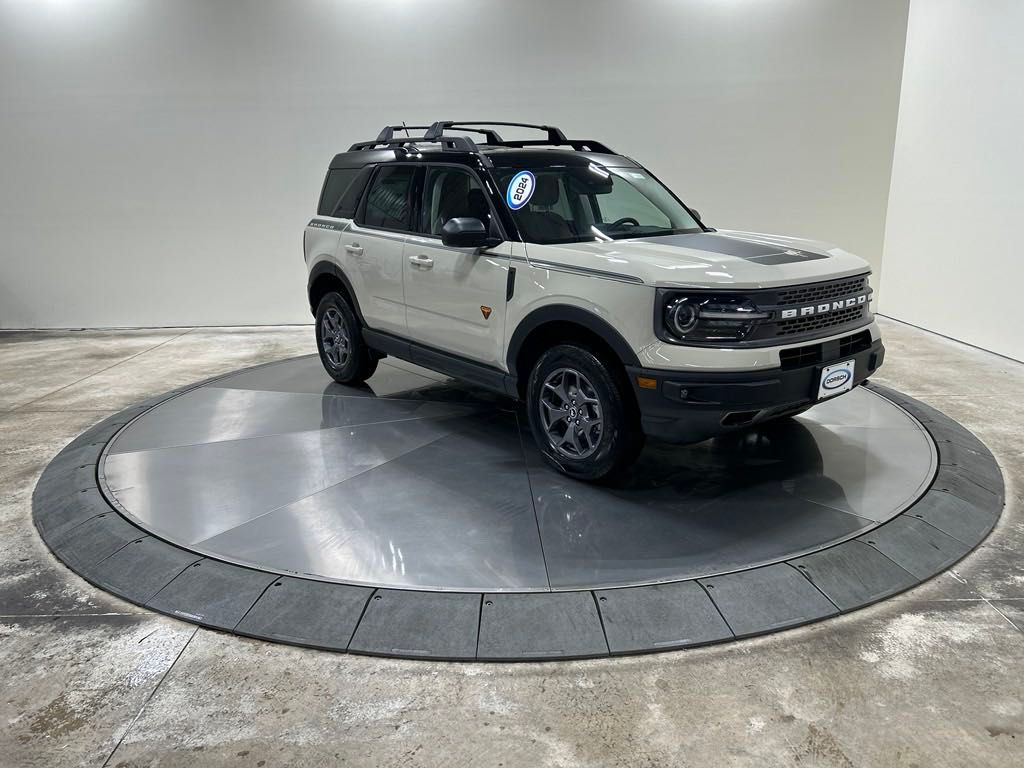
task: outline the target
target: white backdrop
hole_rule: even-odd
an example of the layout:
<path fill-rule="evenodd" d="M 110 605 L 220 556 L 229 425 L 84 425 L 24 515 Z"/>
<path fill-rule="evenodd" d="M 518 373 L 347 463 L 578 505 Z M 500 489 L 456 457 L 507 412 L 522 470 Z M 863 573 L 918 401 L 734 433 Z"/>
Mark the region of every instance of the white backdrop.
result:
<path fill-rule="evenodd" d="M 497 119 L 555 123 L 572 135 L 598 139 L 650 166 L 715 226 L 810 236 L 839 243 L 879 265 L 904 49 L 907 3 L 893 0 L 654 0 L 623 2 L 587 0 L 416 0 L 247 2 L 227 0 L 0 0 L 0 327 L 140 326 L 306 322 L 301 231 L 314 209 L 327 160 L 351 142 L 373 137 L 385 122 L 445 119 Z"/>
<path fill-rule="evenodd" d="M 1024 45 L 1024 4 L 1018 0 L 987 0 L 983 4 L 958 0 L 912 0 L 885 249 L 881 310 L 892 316 L 1024 362 L 1024 321 L 1018 311 L 1024 275 L 1020 220 L 1024 211 Z"/>

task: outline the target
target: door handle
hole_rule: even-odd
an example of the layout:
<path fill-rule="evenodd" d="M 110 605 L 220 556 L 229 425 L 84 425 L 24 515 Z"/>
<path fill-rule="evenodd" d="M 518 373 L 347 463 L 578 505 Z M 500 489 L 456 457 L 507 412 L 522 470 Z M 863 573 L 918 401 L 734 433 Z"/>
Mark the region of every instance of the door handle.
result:
<path fill-rule="evenodd" d="M 421 254 L 409 258 L 410 263 L 423 269 L 431 269 L 434 263 L 433 259 Z"/>
<path fill-rule="evenodd" d="M 363 249 L 358 243 L 354 242 L 353 243 L 345 245 L 345 249 L 349 252 L 355 255 L 363 255 Z"/>

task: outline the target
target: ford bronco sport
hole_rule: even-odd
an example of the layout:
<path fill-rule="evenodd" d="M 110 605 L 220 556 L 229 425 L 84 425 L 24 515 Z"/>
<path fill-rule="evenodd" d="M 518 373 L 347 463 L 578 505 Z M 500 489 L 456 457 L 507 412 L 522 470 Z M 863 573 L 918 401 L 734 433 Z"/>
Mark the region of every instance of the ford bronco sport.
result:
<path fill-rule="evenodd" d="M 319 355 L 327 372 L 339 383 L 357 383 L 371 377 L 380 358 L 391 355 L 524 401 L 535 442 L 549 462 L 569 476 L 596 481 L 622 469 L 636 458 L 646 436 L 676 442 L 692 442 L 802 412 L 822 400 L 848 391 L 880 367 L 885 352 L 870 309 L 869 267 L 863 260 L 832 245 L 797 238 L 711 229 L 645 167 L 596 141 L 567 139 L 556 127 L 512 123 L 443 121 L 427 126 L 386 126 L 375 140 L 356 143 L 329 163 L 316 215 L 306 227 L 303 244 Z M 540 130 L 541 139 L 505 141 L 497 131 L 504 126 Z"/>

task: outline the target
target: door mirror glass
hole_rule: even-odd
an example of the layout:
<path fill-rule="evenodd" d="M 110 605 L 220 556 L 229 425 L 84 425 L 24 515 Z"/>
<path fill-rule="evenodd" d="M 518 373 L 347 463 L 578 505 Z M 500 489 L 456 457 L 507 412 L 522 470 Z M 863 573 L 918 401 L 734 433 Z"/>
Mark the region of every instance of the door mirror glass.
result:
<path fill-rule="evenodd" d="M 442 227 L 442 242 L 445 246 L 465 248 L 481 248 L 497 244 L 497 239 L 490 236 L 488 230 L 480 219 L 469 217 L 456 217 L 448 220 Z"/>

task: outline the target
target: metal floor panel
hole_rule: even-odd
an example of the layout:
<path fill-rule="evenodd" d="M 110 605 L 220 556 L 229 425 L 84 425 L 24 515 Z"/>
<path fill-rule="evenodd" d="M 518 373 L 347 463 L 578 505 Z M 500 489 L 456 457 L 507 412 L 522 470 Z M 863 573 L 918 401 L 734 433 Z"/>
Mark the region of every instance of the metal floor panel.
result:
<path fill-rule="evenodd" d="M 464 429 L 441 438 L 339 484 L 197 544 L 204 551 L 232 553 L 239 561 L 260 563 L 281 570 L 293 570 L 325 578 L 345 574 L 345 582 L 427 589 L 481 591 L 485 589 L 547 590 L 549 586 L 532 505 L 529 483 L 516 447 L 489 440 L 486 431 Z M 501 435 L 514 434 L 514 427 L 503 426 L 498 418 L 490 423 Z"/>
<path fill-rule="evenodd" d="M 232 389 L 210 386 L 188 392 L 141 416 L 117 442 L 112 454 L 267 436 L 286 433 L 403 421 L 412 419 L 447 418 L 472 415 L 474 406 L 424 401 L 388 400 L 377 398 L 285 393 Z"/>
<path fill-rule="evenodd" d="M 407 422 L 317 430 L 241 440 L 222 441 L 146 451 L 120 453 L 107 456 L 102 475 L 118 503 L 132 518 L 176 543 L 191 544 L 221 533 L 249 520 L 317 492 L 444 436 L 449 431 L 443 420 L 416 420 Z"/>
<path fill-rule="evenodd" d="M 819 405 L 803 416 L 738 435 L 684 447 L 651 443 L 631 472 L 614 488 L 575 482 L 544 466 L 514 403 L 411 366 L 384 363 L 364 387 L 345 387 L 330 380 L 314 355 L 231 374 L 161 403 L 124 429 L 108 447 L 99 469 L 109 495 L 127 517 L 171 542 L 234 564 L 354 584 L 397 589 L 502 592 L 610 588 L 709 576 L 798 557 L 861 535 L 901 512 L 925 491 L 938 465 L 934 444 L 922 427 L 901 408 L 865 387 Z"/>

